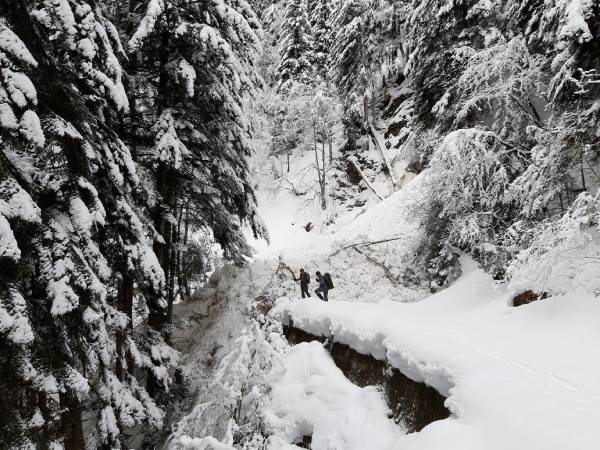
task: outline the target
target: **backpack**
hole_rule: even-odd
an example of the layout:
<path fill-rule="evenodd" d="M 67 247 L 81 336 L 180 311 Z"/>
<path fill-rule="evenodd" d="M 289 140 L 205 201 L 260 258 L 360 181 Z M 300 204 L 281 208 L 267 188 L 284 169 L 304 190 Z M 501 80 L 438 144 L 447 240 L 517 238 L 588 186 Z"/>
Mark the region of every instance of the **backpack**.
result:
<path fill-rule="evenodd" d="M 324 276 L 325 285 L 326 285 L 328 289 L 333 289 L 334 287 L 331 276 L 329 273 L 325 273 Z"/>
<path fill-rule="evenodd" d="M 305 278 L 306 285 L 307 284 L 311 283 L 310 282 L 310 277 L 308 273 L 309 272 L 304 272 Z"/>

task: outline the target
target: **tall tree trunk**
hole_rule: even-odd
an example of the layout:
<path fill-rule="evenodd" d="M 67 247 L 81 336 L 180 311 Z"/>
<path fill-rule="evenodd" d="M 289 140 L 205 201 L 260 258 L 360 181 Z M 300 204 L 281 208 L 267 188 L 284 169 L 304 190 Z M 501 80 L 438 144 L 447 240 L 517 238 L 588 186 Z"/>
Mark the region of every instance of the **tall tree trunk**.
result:
<path fill-rule="evenodd" d="M 169 263 L 168 296 L 167 323 L 172 323 L 173 319 L 173 308 L 176 295 L 175 294 L 175 282 L 176 274 L 178 270 L 177 263 L 177 252 L 178 242 L 179 238 L 177 229 L 172 226 L 172 234 Z"/>
<path fill-rule="evenodd" d="M 133 280 L 125 271 L 119 283 L 118 292 L 118 305 L 119 311 L 127 315 L 129 322 L 126 330 L 117 332 L 116 341 L 117 350 L 116 371 L 116 375 L 119 380 L 123 380 L 126 366 L 131 370 L 132 366 L 132 361 L 126 356 L 124 347 L 125 341 L 128 331 L 133 329 L 133 306 L 134 284 Z"/>
<path fill-rule="evenodd" d="M 364 122 L 364 126 L 365 130 L 369 131 L 369 122 L 368 101 L 368 97 L 365 92 L 363 96 L 363 108 Z M 368 152 L 370 142 L 368 133 L 367 132 L 366 143 L 366 149 Z"/>
<path fill-rule="evenodd" d="M 63 445 L 65 450 L 85 450 L 85 442 L 83 432 L 81 409 L 80 403 L 78 399 L 68 393 L 59 393 L 60 406 L 61 410 L 61 421 L 64 440 Z"/>
<path fill-rule="evenodd" d="M 191 298 L 191 291 L 188 278 L 187 272 L 187 268 L 181 268 L 183 275 L 183 284 L 187 299 Z M 189 203 L 186 209 L 185 223 L 184 238 L 184 245 L 186 249 L 188 244 L 189 238 Z"/>
<path fill-rule="evenodd" d="M 164 318 L 167 324 L 172 323 L 173 312 L 173 308 L 175 297 L 175 288 L 174 283 L 176 272 L 176 257 L 175 253 L 178 239 L 176 226 L 168 220 L 165 220 L 166 235 L 166 239 L 165 251 L 163 255 L 162 267 L 164 271 L 167 290 L 167 309 Z M 168 203 L 171 209 L 171 213 L 174 217 L 177 213 L 178 204 L 177 198 L 172 189 L 168 189 L 167 193 Z M 170 341 L 170 333 L 166 333 L 165 340 L 168 344 Z"/>
<path fill-rule="evenodd" d="M 325 147 L 325 142 L 322 142 L 322 171 L 323 173 L 321 179 L 321 206 L 322 210 L 326 210 L 327 205 L 326 204 L 326 170 Z"/>
<path fill-rule="evenodd" d="M 161 247 L 160 251 L 157 255 L 165 276 L 168 306 L 166 312 L 161 310 L 160 319 L 160 329 L 169 319 L 169 309 L 172 292 L 171 293 L 170 279 L 172 267 L 171 261 L 172 255 L 171 256 L 173 234 L 171 222 L 165 218 L 167 211 L 175 215 L 174 201 L 176 197 L 173 191 L 173 180 L 169 173 L 167 173 L 166 167 L 159 167 L 158 183 L 158 191 L 162 198 L 162 202 L 167 206 L 167 210 L 161 205 L 158 206 L 158 220 L 161 234 L 165 242 Z M 159 78 L 158 93 L 157 97 L 158 101 L 158 114 L 162 113 L 163 109 L 170 105 L 169 98 L 169 76 L 165 70 L 170 58 L 170 33 L 164 32 L 161 37 L 161 43 L 159 55 Z M 168 8 L 165 17 L 167 24 L 167 29 L 169 29 L 170 14 Z"/>
<path fill-rule="evenodd" d="M 166 284 L 168 289 L 170 261 L 171 224 L 165 218 L 165 209 L 160 203 L 156 206 L 154 221 L 156 229 L 164 239 L 165 243 L 163 244 L 155 242 L 154 247 L 154 251 L 164 272 Z M 169 44 L 170 46 L 170 38 L 169 33 L 164 32 L 160 37 L 161 41 L 158 57 L 159 67 L 159 79 L 157 95 L 157 111 L 159 116 L 169 105 L 168 96 L 168 81 L 169 77 L 165 69 L 169 61 L 170 55 Z M 161 163 L 157 169 L 157 190 L 161 197 L 162 203 L 170 206 L 171 193 L 169 187 L 167 169 Z M 154 305 L 150 310 L 148 321 L 150 325 L 157 330 L 161 330 L 165 322 L 167 316 L 163 310 Z M 168 9 L 165 18 L 167 25 L 170 19 Z"/>
<path fill-rule="evenodd" d="M 319 154 L 317 142 L 316 124 L 317 123 L 313 122 L 313 139 L 315 158 L 315 162 L 317 171 L 319 187 L 320 196 L 321 204 L 322 209 L 325 209 L 324 204 L 325 206 L 324 188 L 325 178 L 324 180 L 325 174 L 324 145 L 322 148 L 322 167 L 319 161 Z"/>
<path fill-rule="evenodd" d="M 373 82 L 373 92 L 371 98 L 371 114 L 372 124 L 376 123 L 375 122 L 375 85 Z"/>
<path fill-rule="evenodd" d="M 38 395 L 37 404 L 44 419 L 41 430 L 40 435 L 40 440 L 38 443 L 38 448 L 41 450 L 45 450 L 49 449 L 50 444 L 51 440 L 50 427 L 50 423 L 52 419 L 50 410 L 48 406 L 47 397 L 47 393 L 40 392 Z"/>
<path fill-rule="evenodd" d="M 160 203 L 156 207 L 154 213 L 154 225 L 157 232 L 163 237 L 164 243 L 156 241 L 154 242 L 153 249 L 162 268 L 165 276 L 165 281 L 167 278 L 167 273 L 165 265 L 165 254 L 168 250 L 167 246 L 168 234 L 167 224 L 164 217 L 164 209 Z M 148 324 L 156 330 L 160 331 L 164 323 L 164 311 L 157 305 L 153 303 L 149 307 Z M 162 196 L 164 192 L 165 177 L 164 170 L 161 164 L 157 170 L 157 190 Z"/>
<path fill-rule="evenodd" d="M 581 177 L 582 189 L 583 191 L 587 191 L 585 176 L 584 165 L 584 158 L 582 154 L 580 168 Z"/>

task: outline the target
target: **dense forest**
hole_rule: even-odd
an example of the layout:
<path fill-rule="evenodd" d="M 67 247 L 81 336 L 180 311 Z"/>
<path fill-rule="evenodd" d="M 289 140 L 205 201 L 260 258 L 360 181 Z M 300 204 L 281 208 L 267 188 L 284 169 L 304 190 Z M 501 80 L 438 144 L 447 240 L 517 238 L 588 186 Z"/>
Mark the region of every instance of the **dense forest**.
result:
<path fill-rule="evenodd" d="M 362 207 L 357 197 L 366 191 L 378 202 L 388 195 L 377 186 L 384 182 L 392 193 L 400 191 L 413 176 L 427 175 L 410 211 L 421 223 L 408 268 L 395 279 L 436 292 L 450 285 L 460 273 L 460 254 L 469 255 L 498 282 L 511 281 L 538 298 L 583 286 L 599 296 L 598 242 L 600 227 L 600 4 L 595 0 L 127 0 L 4 0 L 0 7 L 0 447 L 25 449 L 162 448 L 174 423 L 173 401 L 188 388 L 172 333 L 183 326 L 174 313 L 174 305 L 190 299 L 222 260 L 242 268 L 254 255 L 248 237 L 269 241 L 269 233 L 259 214 L 260 166 L 271 166 L 274 178 L 296 196 L 310 198 L 323 212 L 327 227 L 339 220 L 331 206 Z M 291 166 L 299 153 L 308 154 L 315 174 L 310 191 L 300 192 Z M 576 275 L 588 269 L 593 274 L 582 281 Z"/>

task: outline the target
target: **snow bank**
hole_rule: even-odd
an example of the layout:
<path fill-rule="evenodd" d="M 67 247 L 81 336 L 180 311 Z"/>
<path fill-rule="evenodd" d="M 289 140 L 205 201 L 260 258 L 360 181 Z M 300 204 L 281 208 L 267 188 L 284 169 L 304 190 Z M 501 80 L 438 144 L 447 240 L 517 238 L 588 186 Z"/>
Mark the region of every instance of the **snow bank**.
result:
<path fill-rule="evenodd" d="M 376 302 L 390 298 L 390 292 L 395 292 L 394 301 L 412 302 L 422 298 L 428 293 L 419 285 L 403 285 L 400 280 L 406 272 L 410 271 L 419 235 L 419 221 L 415 213 L 415 205 L 422 194 L 423 176 L 418 176 L 399 191 L 382 201 L 362 211 L 356 209 L 341 217 L 337 223 L 320 230 L 314 220 L 320 213 L 312 208 L 302 206 L 303 198 L 295 196 L 284 190 L 259 193 L 260 214 L 269 226 L 272 243 L 271 248 L 256 242 L 252 243 L 258 251 L 256 260 L 271 260 L 275 268 L 278 255 L 296 273 L 302 268 L 309 272 L 314 280 L 316 270 L 331 273 L 336 287 L 332 294 L 334 299 L 353 301 Z M 302 227 L 309 221 L 318 227 L 307 233 Z M 361 246 L 361 244 L 382 241 L 374 245 Z M 288 295 L 294 295 L 294 287 L 288 290 Z M 311 293 L 317 286 L 313 282 L 310 286 Z M 383 267 L 391 271 L 386 274 Z"/>
<path fill-rule="evenodd" d="M 371 207 L 346 226 L 342 227 L 336 234 L 336 240 L 355 241 L 360 237 L 374 239 L 388 239 L 403 236 L 407 241 L 417 236 L 418 221 L 414 218 L 414 210 L 424 192 L 422 187 L 424 179 L 424 172 L 416 177 L 402 189 L 396 192 L 381 202 Z"/>
<path fill-rule="evenodd" d="M 578 291 L 515 308 L 509 306 L 511 295 L 498 286 L 470 260 L 462 258 L 464 275 L 451 287 L 421 302 L 410 304 L 387 302 L 376 304 L 279 300 L 273 312 L 285 325 L 292 319 L 294 326 L 312 334 L 330 336 L 360 352 L 388 362 L 413 380 L 424 382 L 448 397 L 446 405 L 454 415 L 450 419 L 433 423 L 417 434 L 399 438 L 397 448 L 425 449 L 538 449 L 542 450 L 597 449 L 600 444 L 600 430 L 597 426 L 600 420 L 600 360 L 597 350 L 600 346 L 600 330 L 597 319 L 600 315 L 600 301 L 589 293 Z"/>
<path fill-rule="evenodd" d="M 359 388 L 346 379 L 321 344 L 313 342 L 300 344 L 288 350 L 282 364 L 283 368 L 272 374 L 272 389 L 269 400 L 263 409 L 272 435 L 269 442 L 268 450 L 281 450 L 282 444 L 290 444 L 302 441 L 302 436 L 312 436 L 311 449 L 316 450 L 345 450 L 384 449 L 403 435 L 402 430 L 392 420 L 387 418 L 388 409 L 380 393 L 373 387 Z"/>

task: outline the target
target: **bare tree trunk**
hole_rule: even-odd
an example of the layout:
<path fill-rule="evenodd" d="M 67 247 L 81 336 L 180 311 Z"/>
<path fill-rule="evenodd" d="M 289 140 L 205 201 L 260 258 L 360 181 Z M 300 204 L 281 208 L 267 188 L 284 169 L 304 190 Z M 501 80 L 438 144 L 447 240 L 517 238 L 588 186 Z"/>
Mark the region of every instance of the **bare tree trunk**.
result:
<path fill-rule="evenodd" d="M 385 199 L 375 190 L 375 189 L 364 175 L 364 174 L 358 165 L 354 158 L 350 158 L 349 160 L 365 183 L 368 188 L 381 200 Z"/>
<path fill-rule="evenodd" d="M 371 106 L 371 114 L 372 122 L 371 124 L 373 125 L 375 121 L 375 83 L 376 82 L 372 81 L 372 87 Z"/>
<path fill-rule="evenodd" d="M 317 171 L 319 187 L 321 203 L 322 210 L 326 210 L 325 185 L 325 148 L 323 142 L 322 151 L 322 166 L 319 162 L 319 154 L 317 142 L 316 125 L 315 121 L 313 121 L 313 141 L 316 167 Z"/>
<path fill-rule="evenodd" d="M 317 143 L 316 136 L 316 132 L 314 124 L 313 125 L 313 142 L 314 146 L 315 160 L 317 171 L 319 185 L 321 185 L 321 172 L 319 160 Z"/>
<path fill-rule="evenodd" d="M 365 130 L 369 131 L 368 104 L 368 97 L 365 93 L 363 96 L 363 106 L 364 124 Z M 368 135 L 367 133 L 366 145 L 366 149 L 368 152 L 369 148 L 369 140 Z"/>
<path fill-rule="evenodd" d="M 392 167 L 387 158 L 383 149 L 380 144 L 374 129 L 371 125 L 368 130 L 373 139 L 376 146 L 379 150 L 388 173 L 388 177 L 389 177 L 394 190 L 397 191 L 397 183 L 395 179 L 394 174 L 392 170 Z"/>
<path fill-rule="evenodd" d="M 123 380 L 126 365 L 124 344 L 128 330 L 133 329 L 133 295 L 134 291 L 133 280 L 131 277 L 124 273 L 121 280 L 119 281 L 118 294 L 118 309 L 129 317 L 129 323 L 126 330 L 118 331 L 116 335 L 117 358 L 116 363 L 116 375 L 119 380 Z M 127 361 L 127 365 L 131 366 L 131 361 Z"/>
<path fill-rule="evenodd" d="M 287 155 L 287 173 L 291 172 L 290 171 L 290 155 L 291 151 L 289 148 L 286 153 Z"/>
<path fill-rule="evenodd" d="M 85 450 L 85 442 L 84 438 L 81 411 L 81 406 L 79 400 L 75 397 L 67 393 L 59 393 L 60 406 L 61 410 L 61 421 L 64 440 L 63 442 L 64 450 Z"/>
<path fill-rule="evenodd" d="M 178 221 L 177 230 L 178 239 L 179 243 L 176 250 L 176 260 L 175 264 L 176 268 L 176 276 L 177 280 L 178 292 L 182 299 L 184 298 L 183 280 L 182 257 L 183 250 L 187 247 L 187 236 L 183 236 L 183 242 L 181 242 L 182 236 L 182 226 L 186 226 L 185 222 L 187 221 L 187 210 L 189 206 L 189 200 L 185 200 L 182 204 L 180 210 Z M 185 218 L 183 217 L 185 212 Z"/>
<path fill-rule="evenodd" d="M 580 171 L 581 175 L 582 189 L 583 191 L 587 191 L 585 176 L 584 169 L 584 159 L 582 155 L 581 162 Z"/>
<path fill-rule="evenodd" d="M 321 206 L 322 210 L 326 210 L 327 205 L 326 204 L 326 171 L 325 148 L 325 142 L 322 142 L 322 174 L 321 181 L 322 179 L 321 186 Z"/>
<path fill-rule="evenodd" d="M 185 227 L 184 236 L 184 244 L 186 248 L 189 240 L 189 203 L 186 209 Z M 183 279 L 184 289 L 188 300 L 191 296 L 191 291 L 187 274 L 187 269 L 183 271 Z"/>
<path fill-rule="evenodd" d="M 179 228 L 170 223 L 169 228 L 170 239 L 169 240 L 169 248 L 166 257 L 168 258 L 165 262 L 167 269 L 165 272 L 168 290 L 166 323 L 170 324 L 173 320 L 173 309 L 175 298 L 175 276 L 177 271 L 176 258 L 176 254 L 178 246 L 179 236 L 178 229 Z M 173 202 L 173 215 L 175 215 L 178 207 L 177 197 Z M 170 340 L 170 332 L 165 339 L 168 341 Z"/>

